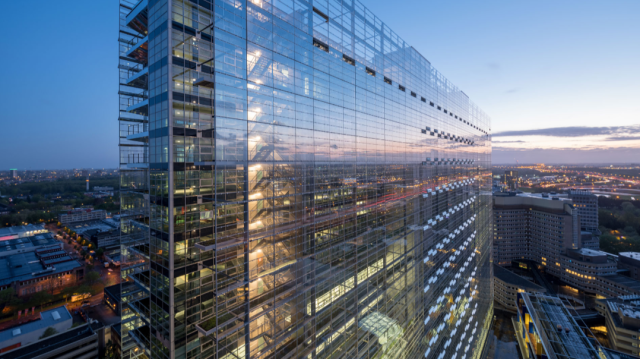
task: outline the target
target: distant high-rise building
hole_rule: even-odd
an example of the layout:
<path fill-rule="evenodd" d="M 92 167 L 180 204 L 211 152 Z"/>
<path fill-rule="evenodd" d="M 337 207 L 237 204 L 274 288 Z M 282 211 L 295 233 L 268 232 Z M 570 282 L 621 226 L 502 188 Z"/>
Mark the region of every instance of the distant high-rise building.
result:
<path fill-rule="evenodd" d="M 327 4 L 217 1 L 120 0 L 119 56 L 121 252 L 121 325 L 118 332 L 124 358 L 142 355 L 156 359 L 191 358 L 426 358 L 481 357 L 492 316 L 491 216 L 490 119 L 466 96 L 358 1 Z"/>
<path fill-rule="evenodd" d="M 504 183 L 508 190 L 512 191 L 516 191 L 518 188 L 518 171 L 512 170 L 507 170 L 509 171 L 505 171 L 503 184 Z"/>
<path fill-rule="evenodd" d="M 17 169 L 10 169 L 10 178 L 12 179 L 16 179 L 20 176 L 18 176 L 18 172 Z"/>
<path fill-rule="evenodd" d="M 85 169 L 81 171 L 81 176 L 84 177 L 89 177 L 90 173 L 89 175 L 89 170 L 88 170 Z"/>
<path fill-rule="evenodd" d="M 572 201 L 574 206 L 578 211 L 580 218 L 581 229 L 585 231 L 595 232 L 599 232 L 598 227 L 598 197 L 589 191 L 572 189 L 568 191 L 568 196 Z"/>

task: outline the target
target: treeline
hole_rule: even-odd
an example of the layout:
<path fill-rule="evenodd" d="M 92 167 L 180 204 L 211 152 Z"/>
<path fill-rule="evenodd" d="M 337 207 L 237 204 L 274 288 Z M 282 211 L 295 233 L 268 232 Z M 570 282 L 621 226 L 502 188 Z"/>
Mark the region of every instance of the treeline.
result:
<path fill-rule="evenodd" d="M 638 203 L 628 202 L 599 197 L 599 223 L 602 234 L 600 238 L 600 248 L 604 251 L 616 254 L 620 252 L 640 252 L 640 210 Z"/>
<path fill-rule="evenodd" d="M 75 177 L 67 179 L 59 179 L 49 182 L 30 182 L 13 185 L 0 185 L 0 192 L 4 195 L 14 196 L 43 195 L 59 193 L 63 195 L 67 195 L 77 193 L 84 193 L 86 189 L 86 178 L 82 177 Z M 105 176 L 101 177 L 90 178 L 90 185 L 92 189 L 95 186 L 108 186 L 118 190 L 119 186 L 119 176 Z"/>

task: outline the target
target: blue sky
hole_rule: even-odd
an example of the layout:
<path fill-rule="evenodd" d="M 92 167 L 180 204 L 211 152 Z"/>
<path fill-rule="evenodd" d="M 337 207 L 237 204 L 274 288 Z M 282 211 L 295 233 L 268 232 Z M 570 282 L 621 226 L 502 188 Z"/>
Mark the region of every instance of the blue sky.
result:
<path fill-rule="evenodd" d="M 362 2 L 424 56 L 492 117 L 494 138 L 493 163 L 536 162 L 620 162 L 638 160 L 640 152 L 640 23 L 640 2 L 636 0 L 584 1 L 571 0 L 561 1 L 481 1 L 370 0 Z M 117 2 L 112 0 L 55 2 L 40 0 L 31 3 L 27 16 L 8 16 L 1 23 L 3 48 L 12 55 L 0 58 L 4 86 L 0 87 L 3 109 L 0 120 L 4 136 L 0 144 L 0 169 L 16 168 L 23 169 L 91 167 L 117 167 Z M 22 2 L 8 2 L 2 6 L 5 13 L 26 13 Z"/>

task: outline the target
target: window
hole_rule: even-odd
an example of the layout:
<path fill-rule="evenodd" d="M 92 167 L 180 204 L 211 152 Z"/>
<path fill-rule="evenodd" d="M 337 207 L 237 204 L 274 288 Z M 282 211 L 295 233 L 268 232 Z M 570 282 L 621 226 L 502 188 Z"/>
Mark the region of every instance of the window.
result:
<path fill-rule="evenodd" d="M 423 97 L 421 97 L 421 101 L 426 103 L 426 99 Z"/>
<path fill-rule="evenodd" d="M 324 18 L 328 23 L 329 18 L 328 16 L 315 7 L 313 7 L 313 11 L 321 17 Z"/>
<path fill-rule="evenodd" d="M 448 113 L 446 109 L 444 109 L 444 113 L 447 114 Z M 440 108 L 439 107 L 439 109 L 440 109 Z"/>
<path fill-rule="evenodd" d="M 317 47 L 326 52 L 329 52 L 329 48 L 328 45 L 322 42 L 321 41 L 314 38 L 313 40 L 313 44 L 316 48 Z"/>
<path fill-rule="evenodd" d="M 389 78 L 385 77 L 384 78 L 384 82 L 390 85 L 392 84 L 392 82 Z"/>
<path fill-rule="evenodd" d="M 403 91 L 404 93 L 405 91 L 405 87 L 400 85 L 398 85 L 399 90 Z"/>
<path fill-rule="evenodd" d="M 413 97 L 417 97 L 417 94 L 415 92 L 411 92 L 411 96 Z"/>
<path fill-rule="evenodd" d="M 438 108 L 436 109 L 441 110 L 441 107 L 439 106 L 436 107 Z"/>
<path fill-rule="evenodd" d="M 375 77 L 376 76 L 376 72 L 373 70 L 367 67 L 365 69 L 367 74 L 368 74 Z"/>
<path fill-rule="evenodd" d="M 343 61 L 353 66 L 355 66 L 355 60 L 351 58 L 346 55 L 343 54 Z"/>

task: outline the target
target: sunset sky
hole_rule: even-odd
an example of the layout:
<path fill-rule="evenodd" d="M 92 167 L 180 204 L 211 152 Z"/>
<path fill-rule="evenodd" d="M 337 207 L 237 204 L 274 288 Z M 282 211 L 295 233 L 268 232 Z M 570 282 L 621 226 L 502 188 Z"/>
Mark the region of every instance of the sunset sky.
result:
<path fill-rule="evenodd" d="M 640 0 L 593 0 L 535 1 L 491 0 L 480 1 L 408 0 L 393 2 L 386 0 L 363 0 L 363 4 L 424 56 L 441 72 L 461 89 L 492 118 L 493 163 L 570 162 L 640 162 Z M 117 1 L 86 1 L 56 2 L 40 0 L 37 6 L 42 10 L 29 13 L 28 27 L 20 16 L 6 17 L 0 25 L 6 36 L 3 44 L 13 55 L 0 58 L 4 85 L 0 90 L 3 105 L 0 169 L 17 168 L 22 169 L 90 167 L 117 167 Z M 23 2 L 5 2 L 2 9 L 9 14 L 23 13 Z"/>

